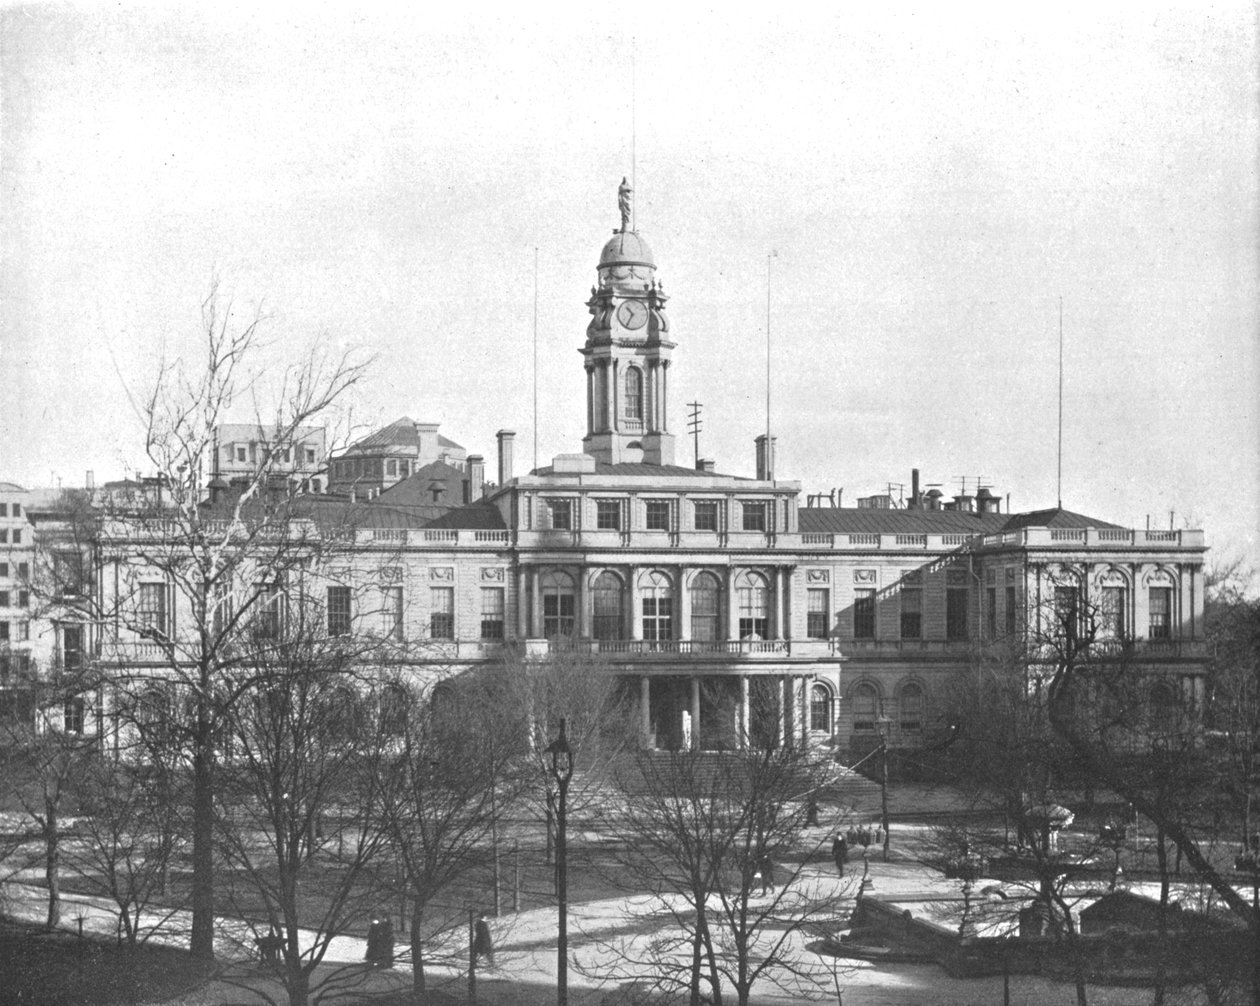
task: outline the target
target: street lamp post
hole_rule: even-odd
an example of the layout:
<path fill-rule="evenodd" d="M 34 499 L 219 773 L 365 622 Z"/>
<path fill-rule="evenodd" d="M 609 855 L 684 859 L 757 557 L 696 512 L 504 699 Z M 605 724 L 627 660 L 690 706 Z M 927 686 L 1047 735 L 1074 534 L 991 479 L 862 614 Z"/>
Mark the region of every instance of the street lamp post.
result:
<path fill-rule="evenodd" d="M 882 849 L 882 858 L 884 862 L 888 862 L 890 845 L 888 798 L 888 732 L 891 722 L 888 717 L 881 715 L 876 721 L 876 728 L 880 743 L 881 767 L 881 827 L 883 832 Z"/>
<path fill-rule="evenodd" d="M 547 752 L 550 756 L 550 772 L 557 785 L 556 830 L 556 878 L 558 902 L 557 988 L 557 1006 L 567 1006 L 567 852 L 566 829 L 567 791 L 572 777 L 574 765 L 573 753 L 567 739 L 566 720 L 561 717 L 558 738 L 547 747 Z"/>

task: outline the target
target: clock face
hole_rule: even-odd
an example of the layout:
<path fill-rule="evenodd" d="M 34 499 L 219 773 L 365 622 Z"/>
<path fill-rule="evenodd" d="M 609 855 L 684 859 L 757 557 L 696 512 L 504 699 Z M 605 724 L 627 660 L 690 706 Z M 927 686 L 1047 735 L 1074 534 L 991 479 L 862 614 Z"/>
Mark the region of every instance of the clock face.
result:
<path fill-rule="evenodd" d="M 647 322 L 648 312 L 646 307 L 641 301 L 629 300 L 622 303 L 617 312 L 617 319 L 623 327 L 630 330 L 635 330 L 643 326 Z"/>

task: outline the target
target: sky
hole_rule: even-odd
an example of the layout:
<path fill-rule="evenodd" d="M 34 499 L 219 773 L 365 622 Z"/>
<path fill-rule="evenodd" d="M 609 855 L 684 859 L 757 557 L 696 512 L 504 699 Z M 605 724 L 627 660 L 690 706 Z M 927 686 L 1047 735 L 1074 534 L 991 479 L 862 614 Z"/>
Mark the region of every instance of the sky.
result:
<path fill-rule="evenodd" d="M 1218 560 L 1238 555 L 1260 566 L 1260 230 L 1257 218 L 1257 20 L 1253 4 L 1071 4 L 1043 12 L 962 4 L 808 12 L 770 5 L 736 19 L 725 6 L 694 14 L 679 5 L 390 13 L 340 6 L 57 4 L 0 6 L 0 481 L 74 485 L 144 470 L 142 431 L 129 398 L 152 386 L 160 358 L 195 361 L 201 305 L 214 280 L 241 320 L 264 311 L 255 393 L 264 402 L 278 374 L 317 351 L 349 351 L 375 361 L 336 417 L 343 435 L 412 416 L 494 463 L 496 430 L 517 430 L 517 473 L 563 452 L 579 451 L 585 420 L 582 346 L 599 249 L 619 224 L 616 190 L 623 175 L 634 181 L 636 226 L 653 251 L 670 303 L 674 349 L 669 414 L 681 464 L 693 463 L 685 403 L 702 402 L 701 454 L 732 475 L 753 473 L 753 438 L 766 428 L 767 322 L 770 330 L 770 424 L 779 444 L 778 473 L 813 493 L 842 489 L 844 504 L 909 481 L 912 466 L 950 495 L 979 476 L 1016 511 L 1056 505 L 1060 303 L 1063 339 L 1062 499 L 1064 507 L 1128 526 L 1202 526 Z M 537 260 L 538 426 L 534 422 L 535 248 Z"/>

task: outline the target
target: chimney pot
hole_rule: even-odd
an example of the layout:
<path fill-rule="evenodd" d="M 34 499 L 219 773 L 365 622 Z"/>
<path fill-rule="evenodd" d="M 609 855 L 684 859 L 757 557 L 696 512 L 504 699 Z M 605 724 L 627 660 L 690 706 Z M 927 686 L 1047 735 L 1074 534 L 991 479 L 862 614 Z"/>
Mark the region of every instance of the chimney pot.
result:
<path fill-rule="evenodd" d="M 474 502 L 482 497 L 484 490 L 484 457 L 480 455 L 469 455 L 467 460 L 468 468 L 468 502 Z"/>

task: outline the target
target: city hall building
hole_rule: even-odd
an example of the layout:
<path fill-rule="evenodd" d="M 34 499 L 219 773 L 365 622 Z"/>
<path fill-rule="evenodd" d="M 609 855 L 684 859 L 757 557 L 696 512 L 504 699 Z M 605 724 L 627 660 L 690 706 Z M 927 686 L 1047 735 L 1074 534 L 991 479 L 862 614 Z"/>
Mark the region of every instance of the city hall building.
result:
<path fill-rule="evenodd" d="M 660 748 L 728 749 L 749 744 L 793 743 L 859 752 L 884 740 L 892 747 L 920 747 L 941 724 L 950 683 L 987 649 L 1044 638 L 1066 605 L 1098 612 L 1100 634 L 1125 643 L 1125 653 L 1149 675 L 1154 705 L 1199 702 L 1205 690 L 1203 532 L 1129 529 L 1058 508 L 1010 515 L 987 489 L 948 500 L 915 484 L 904 506 L 882 496 L 845 508 L 802 497 L 801 483 L 776 477 L 773 439 L 757 438 L 753 477 L 676 464 L 669 395 L 676 342 L 655 257 L 622 208 L 622 225 L 599 253 L 584 345 L 586 434 L 578 450 L 526 474 L 515 473 L 512 431 L 498 433 L 496 482 L 488 481 L 484 456 L 422 453 L 426 424 L 405 423 L 353 454 L 330 458 L 331 488 L 318 505 L 352 515 L 352 527 L 315 577 L 331 634 L 376 633 L 389 647 L 381 668 L 431 682 L 499 661 L 510 651 L 531 660 L 557 652 L 591 654 L 591 672 L 616 675 L 636 702 L 642 743 Z M 68 614 L 43 632 L 49 649 L 86 646 L 120 674 L 160 673 L 162 658 L 154 643 L 121 623 L 93 626 L 90 644 Z M 186 615 L 174 591 L 127 564 L 97 579 L 101 609 L 147 603 L 173 634 Z M 355 494 L 354 472 L 374 457 L 369 491 Z M 102 694 L 96 722 L 109 731 L 109 699 Z M 406 448 L 408 468 L 383 468 Z"/>

